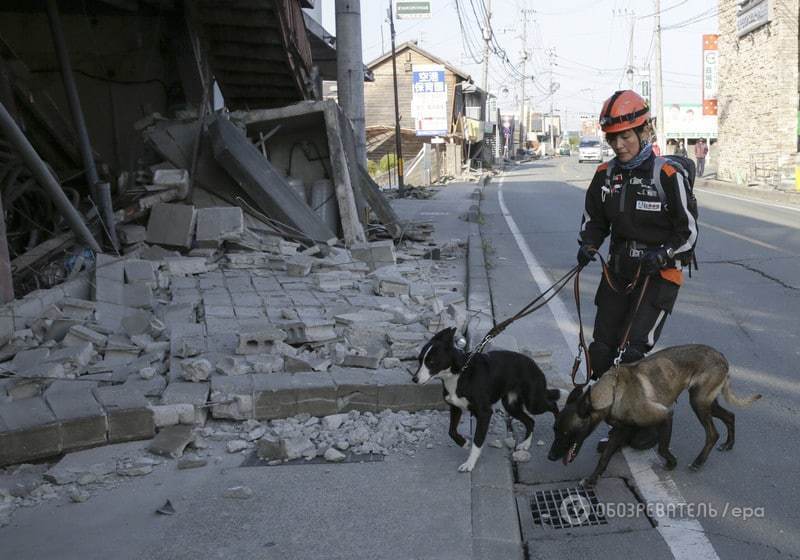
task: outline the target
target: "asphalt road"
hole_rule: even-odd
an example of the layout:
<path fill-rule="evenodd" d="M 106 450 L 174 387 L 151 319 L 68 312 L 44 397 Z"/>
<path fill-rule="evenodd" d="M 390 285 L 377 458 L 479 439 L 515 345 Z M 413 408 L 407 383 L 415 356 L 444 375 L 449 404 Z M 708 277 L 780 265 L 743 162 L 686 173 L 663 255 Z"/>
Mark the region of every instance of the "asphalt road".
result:
<path fill-rule="evenodd" d="M 797 449 L 800 442 L 800 366 L 800 211 L 773 204 L 739 199 L 704 189 L 697 192 L 700 206 L 699 270 L 687 279 L 657 348 L 688 343 L 705 343 L 723 352 L 731 363 L 734 391 L 741 396 L 759 392 L 764 398 L 746 410 L 725 405 L 737 414 L 736 448 L 728 453 L 713 451 L 704 469 L 697 474 L 686 468 L 703 445 L 703 431 L 684 396 L 677 405 L 671 450 L 679 459 L 679 467 L 669 474 L 653 464 L 658 480 L 673 484 L 687 504 L 705 504 L 706 510 L 695 517 L 717 557 L 727 559 L 800 557 L 800 510 L 800 468 Z M 575 156 L 525 164 L 508 169 L 501 185 L 505 205 L 531 251 L 551 282 L 574 266 L 577 236 L 586 188 L 596 167 L 591 163 L 579 164 Z M 494 312 L 498 321 L 513 313 L 540 292 L 498 205 L 498 180 L 486 188 L 482 205 L 484 242 L 487 250 Z M 558 313 L 549 308 L 509 329 L 523 347 L 553 352 L 553 369 L 548 375 L 561 378 L 570 368 L 575 349 L 566 343 L 574 338 L 574 323 L 564 335 L 557 325 Z M 599 266 L 592 264 L 582 276 L 582 298 L 587 335 L 591 334 L 594 311 L 593 298 L 599 277 Z M 576 320 L 570 289 L 559 296 L 572 322 Z M 585 477 L 589 472 L 565 472 L 564 479 Z M 679 558 L 682 545 L 671 543 L 671 553 Z M 735 507 L 752 508 L 749 519 Z M 541 430 L 538 436 L 549 442 L 552 435 Z M 641 558 L 648 551 L 642 550 L 630 555 Z M 582 454 L 594 454 L 586 445 Z M 538 425 L 551 427 L 547 420 Z"/>

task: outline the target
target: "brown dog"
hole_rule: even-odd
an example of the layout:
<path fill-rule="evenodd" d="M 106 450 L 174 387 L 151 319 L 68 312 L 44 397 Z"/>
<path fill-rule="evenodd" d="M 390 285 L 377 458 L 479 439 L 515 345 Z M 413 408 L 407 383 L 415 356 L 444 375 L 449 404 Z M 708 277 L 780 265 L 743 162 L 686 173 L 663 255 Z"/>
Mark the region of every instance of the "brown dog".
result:
<path fill-rule="evenodd" d="M 710 347 L 702 345 L 688 345 L 667 348 L 635 363 L 621 365 L 608 371 L 596 383 L 574 389 L 568 397 L 566 405 L 558 415 L 554 428 L 555 438 L 548 456 L 551 461 L 562 459 L 566 465 L 575 458 L 585 440 L 602 420 L 612 426 L 608 443 L 593 473 L 585 482 L 593 484 L 604 471 L 613 453 L 624 443 L 638 427 L 659 426 L 659 441 L 658 452 L 666 461 L 666 468 L 671 470 L 676 464 L 676 459 L 669 449 L 672 427 L 673 407 L 679 395 L 688 388 L 692 408 L 704 428 L 706 436 L 705 446 L 689 467 L 696 470 L 704 464 L 719 436 L 711 417 L 719 418 L 727 427 L 727 439 L 718 449 L 724 452 L 733 448 L 735 439 L 735 415 L 721 406 L 716 399 L 721 392 L 729 403 L 739 406 L 747 406 L 762 396 L 757 394 L 746 399 L 737 398 L 730 389 L 729 364 L 722 354 Z"/>

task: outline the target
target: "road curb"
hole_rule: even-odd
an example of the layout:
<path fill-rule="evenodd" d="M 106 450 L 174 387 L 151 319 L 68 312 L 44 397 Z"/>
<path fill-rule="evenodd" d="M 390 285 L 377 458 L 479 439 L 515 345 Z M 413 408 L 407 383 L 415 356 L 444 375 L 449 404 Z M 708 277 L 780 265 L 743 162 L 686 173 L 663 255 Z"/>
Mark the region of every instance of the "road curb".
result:
<path fill-rule="evenodd" d="M 776 190 L 767 190 L 754 187 L 741 186 L 736 184 L 714 179 L 706 178 L 698 178 L 695 184 L 696 188 L 737 196 L 754 200 L 795 206 L 800 209 L 800 192 L 796 192 Z"/>
<path fill-rule="evenodd" d="M 502 454 L 486 453 L 471 476 L 472 500 L 473 560 L 502 558 L 522 560 L 524 556 L 522 540 L 513 488 L 513 479 L 509 454 L 505 450 Z M 468 242 L 467 281 L 467 308 L 470 319 L 466 335 L 469 348 L 474 348 L 494 325 L 490 287 L 483 242 L 479 223 L 470 223 Z M 482 181 L 483 185 L 474 194 L 481 193 L 475 197 L 479 210 L 486 181 Z"/>

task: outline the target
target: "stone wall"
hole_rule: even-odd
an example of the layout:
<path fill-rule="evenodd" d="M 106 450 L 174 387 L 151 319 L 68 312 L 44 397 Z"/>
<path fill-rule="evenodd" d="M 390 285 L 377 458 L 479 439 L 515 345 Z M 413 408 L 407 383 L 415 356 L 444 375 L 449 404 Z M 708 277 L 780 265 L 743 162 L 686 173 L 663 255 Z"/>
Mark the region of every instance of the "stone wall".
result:
<path fill-rule="evenodd" d="M 720 58 L 718 103 L 719 111 L 718 177 L 739 183 L 760 182 L 777 185 L 783 176 L 793 176 L 797 151 L 798 71 L 798 16 L 800 0 L 767 0 L 773 3 L 773 18 L 770 23 L 740 38 L 737 37 L 736 24 L 737 0 L 719 0 L 719 54 Z"/>

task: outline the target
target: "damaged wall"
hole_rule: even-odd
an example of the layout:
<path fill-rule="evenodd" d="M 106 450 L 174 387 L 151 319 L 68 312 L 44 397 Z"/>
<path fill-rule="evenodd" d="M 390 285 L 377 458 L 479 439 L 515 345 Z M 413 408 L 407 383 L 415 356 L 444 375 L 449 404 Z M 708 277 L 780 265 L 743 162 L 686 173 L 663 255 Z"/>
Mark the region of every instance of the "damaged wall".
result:
<path fill-rule="evenodd" d="M 62 15 L 62 22 L 72 64 L 93 148 L 100 158 L 116 170 L 133 168 L 144 150 L 141 135 L 133 126 L 136 121 L 153 112 L 165 113 L 186 106 L 175 54 L 180 40 L 173 39 L 176 29 L 184 28 L 182 15 L 174 13 L 114 13 L 91 11 L 92 15 L 65 11 Z M 30 71 L 29 77 L 21 76 L 32 90 L 47 90 L 68 119 L 69 113 L 47 16 L 42 12 L 2 12 L 0 19 L 0 36 Z M 24 72 L 18 62 L 8 61 L 13 73 Z"/>

